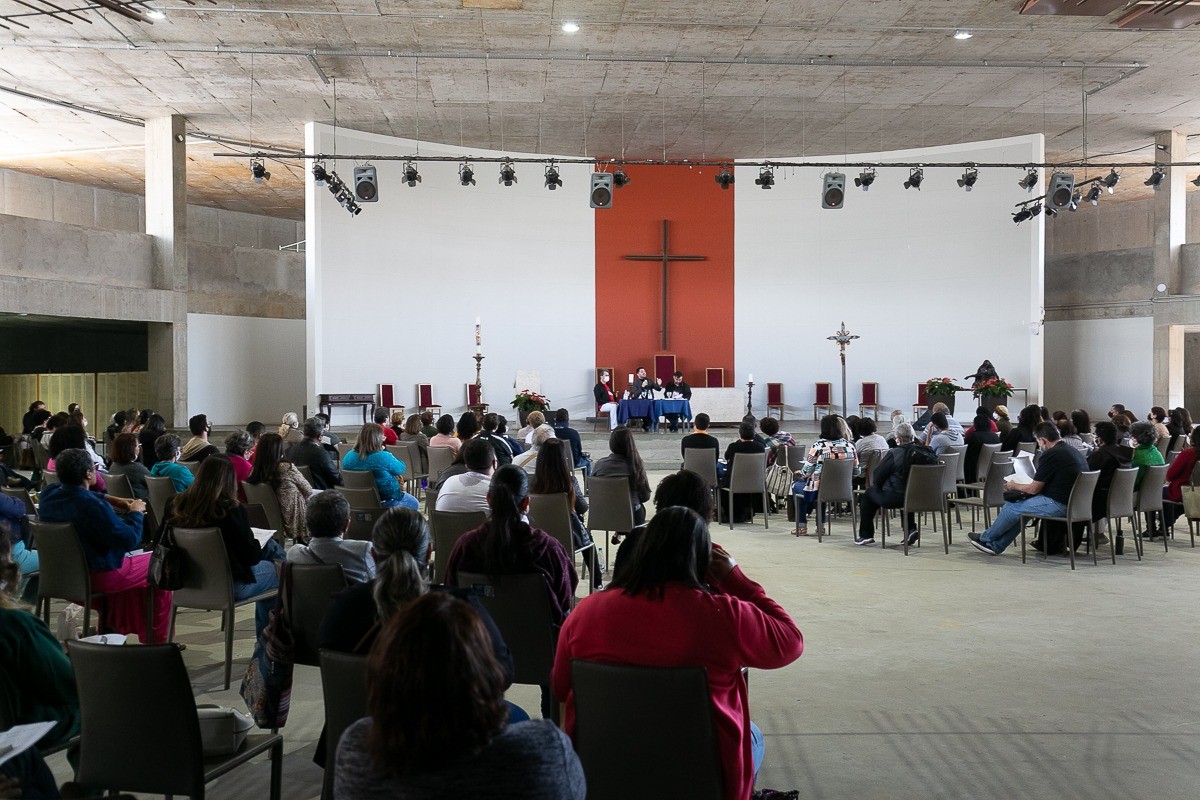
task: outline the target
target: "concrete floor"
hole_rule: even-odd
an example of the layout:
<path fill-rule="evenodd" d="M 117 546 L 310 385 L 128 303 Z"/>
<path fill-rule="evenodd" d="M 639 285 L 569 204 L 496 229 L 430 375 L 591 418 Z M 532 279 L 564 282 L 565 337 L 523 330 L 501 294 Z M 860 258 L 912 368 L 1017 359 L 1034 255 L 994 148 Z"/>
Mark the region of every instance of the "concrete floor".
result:
<path fill-rule="evenodd" d="M 957 529 L 949 556 L 933 540 L 904 558 L 898 547 L 854 547 L 848 518 L 835 520 L 825 542 L 791 537 L 786 520 L 777 516 L 770 525 L 714 526 L 713 538 L 735 555 L 744 570 L 792 613 L 805 635 L 806 652 L 786 670 L 751 673 L 752 716 L 766 735 L 767 755 L 758 785 L 800 791 L 801 798 L 1193 798 L 1200 783 L 1200 698 L 1188 687 L 1197 661 L 1198 623 L 1190 610 L 1200 603 L 1200 551 L 1190 548 L 1185 534 L 1165 555 L 1159 542 L 1147 546 L 1143 563 L 1131 553 L 1095 567 L 1088 558 L 1072 573 L 1065 558 L 1032 558 L 1024 566 L 1015 547 L 998 559 L 979 554 L 965 542 L 969 524 Z M 252 611 L 239 614 L 233 690 L 220 692 L 222 642 L 214 614 L 181 611 L 179 633 L 199 700 L 241 707 L 235 687 L 252 649 Z M 298 666 L 288 725 L 284 796 L 298 800 L 319 797 L 320 773 L 310 760 L 322 720 L 318 671 Z M 212 799 L 265 796 L 269 775 L 264 761 L 222 779 L 210 787 Z M 648 461 L 665 461 L 678 449 L 678 437 L 638 437 Z M 509 699 L 537 713 L 537 689 L 514 686 Z M 588 437 L 586 448 L 603 453 L 603 436 Z M 51 762 L 61 776 L 65 762 L 57 755 Z"/>

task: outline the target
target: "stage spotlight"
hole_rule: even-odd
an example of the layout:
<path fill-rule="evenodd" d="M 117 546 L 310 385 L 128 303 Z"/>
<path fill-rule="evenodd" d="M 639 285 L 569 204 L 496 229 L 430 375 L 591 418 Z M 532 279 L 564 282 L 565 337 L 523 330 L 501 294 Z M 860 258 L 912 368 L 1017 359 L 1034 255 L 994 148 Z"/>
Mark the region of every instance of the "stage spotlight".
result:
<path fill-rule="evenodd" d="M 1084 198 L 1094 206 L 1098 205 L 1098 201 L 1101 195 L 1101 187 L 1097 184 L 1092 184 Z"/>
<path fill-rule="evenodd" d="M 506 160 L 501 165 L 499 182 L 506 186 L 512 186 L 517 180 L 514 164 L 511 160 Z"/>
<path fill-rule="evenodd" d="M 727 166 L 722 168 L 715 178 L 716 182 L 723 190 L 727 190 L 735 181 L 734 172 Z"/>
<path fill-rule="evenodd" d="M 1151 175 L 1143 184 L 1158 190 L 1165 176 L 1165 169 L 1161 166 L 1156 166 Z"/>
<path fill-rule="evenodd" d="M 1032 214 L 1026 206 L 1022 206 L 1019 211 L 1012 215 L 1014 224 L 1019 224 L 1032 218 Z"/>
<path fill-rule="evenodd" d="M 559 172 L 552 161 L 546 165 L 544 180 L 545 186 L 548 190 L 555 190 L 563 185 Z"/>
<path fill-rule="evenodd" d="M 873 167 L 864 169 L 854 180 L 855 186 L 861 188 L 865 193 L 876 179 L 876 172 Z"/>
<path fill-rule="evenodd" d="M 1069 210 L 1073 212 L 1076 211 L 1083 198 L 1082 194 L 1077 189 L 1073 194 L 1068 205 Z"/>
<path fill-rule="evenodd" d="M 1041 202 L 1036 202 L 1029 210 L 1031 218 L 1035 217 L 1041 214 L 1043 210 L 1043 206 Z"/>
<path fill-rule="evenodd" d="M 255 183 L 261 183 L 265 180 L 270 180 L 271 174 L 265 168 L 263 162 L 259 159 L 252 159 L 250 163 L 252 178 Z"/>
<path fill-rule="evenodd" d="M 961 178 L 957 180 L 958 186 L 966 191 L 971 191 L 978 179 L 978 170 L 972 167 L 968 167 L 964 172 Z"/>
<path fill-rule="evenodd" d="M 1018 183 L 1019 186 L 1029 192 L 1032 192 L 1035 187 L 1039 184 L 1040 178 L 1037 170 L 1033 168 L 1029 168 L 1027 174 Z"/>
<path fill-rule="evenodd" d="M 1056 217 L 1059 213 L 1059 211 L 1052 207 L 1046 207 L 1045 210 L 1047 217 L 1052 218 Z"/>
<path fill-rule="evenodd" d="M 414 162 L 410 161 L 405 163 L 403 170 L 403 182 L 410 187 L 415 187 L 416 184 L 422 182 L 422 178 L 419 174 L 417 166 Z"/>
<path fill-rule="evenodd" d="M 903 185 L 905 189 L 916 188 L 919 192 L 923 177 L 923 170 L 919 167 L 914 167 L 910 169 L 910 175 Z"/>
<path fill-rule="evenodd" d="M 326 186 L 330 193 L 336 197 L 343 191 L 345 187 L 342 181 L 335 171 L 326 174 Z"/>
<path fill-rule="evenodd" d="M 324 185 L 329 176 L 327 171 L 326 171 L 324 163 L 315 160 L 311 168 L 311 173 L 317 186 Z"/>
<path fill-rule="evenodd" d="M 773 174 L 772 166 L 768 165 L 761 168 L 759 175 L 755 180 L 755 184 L 765 190 L 769 190 L 774 186 L 775 180 Z"/>
<path fill-rule="evenodd" d="M 627 174 L 619 167 L 613 174 L 613 182 L 615 187 L 619 189 L 629 184 L 631 180 Z"/>
<path fill-rule="evenodd" d="M 469 162 L 464 162 L 460 165 L 459 174 L 459 181 L 463 187 L 476 185 L 473 169 Z"/>
<path fill-rule="evenodd" d="M 1121 178 L 1115 169 L 1110 168 L 1110 172 L 1102 181 L 1105 188 L 1107 188 L 1109 194 L 1114 194 L 1114 189 Z"/>

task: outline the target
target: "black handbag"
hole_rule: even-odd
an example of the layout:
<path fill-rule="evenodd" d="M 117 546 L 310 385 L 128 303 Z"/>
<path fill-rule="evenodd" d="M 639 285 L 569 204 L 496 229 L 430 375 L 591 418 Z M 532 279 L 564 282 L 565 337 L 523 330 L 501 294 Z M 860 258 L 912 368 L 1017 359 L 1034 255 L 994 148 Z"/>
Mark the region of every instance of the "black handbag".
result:
<path fill-rule="evenodd" d="M 183 588 L 184 553 L 175 542 L 172 528 L 168 523 L 163 529 L 153 549 L 148 570 L 148 583 L 151 587 L 164 591 L 174 591 Z"/>

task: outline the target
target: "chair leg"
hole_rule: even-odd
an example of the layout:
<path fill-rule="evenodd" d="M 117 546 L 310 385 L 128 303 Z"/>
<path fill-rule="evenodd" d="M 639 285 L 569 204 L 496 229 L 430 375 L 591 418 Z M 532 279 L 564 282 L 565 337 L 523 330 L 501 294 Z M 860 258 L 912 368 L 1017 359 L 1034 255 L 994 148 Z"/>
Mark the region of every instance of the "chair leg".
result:
<path fill-rule="evenodd" d="M 1025 515 L 1020 515 L 1019 520 L 1020 530 L 1021 548 L 1022 564 L 1027 563 L 1026 546 Z"/>
<path fill-rule="evenodd" d="M 222 612 L 223 616 L 228 615 L 227 623 L 225 627 L 225 656 L 224 687 L 227 691 L 230 688 L 232 664 L 232 655 L 234 632 L 234 608 L 230 607 L 227 611 Z"/>
<path fill-rule="evenodd" d="M 1110 553 L 1112 564 L 1116 566 L 1116 558 L 1115 547 L 1116 535 L 1113 526 L 1109 525 L 1109 535 Z"/>
<path fill-rule="evenodd" d="M 763 512 L 764 522 L 764 529 L 769 530 L 769 504 L 767 490 L 764 487 L 762 498 L 763 496 L 763 504 L 764 508 Z"/>
<path fill-rule="evenodd" d="M 147 586 L 146 591 L 146 639 L 145 644 L 154 644 L 153 620 L 154 604 L 154 594 L 157 590 L 151 587 Z"/>
<path fill-rule="evenodd" d="M 907 519 L 908 515 L 906 506 L 901 510 L 900 525 L 900 534 L 902 541 L 904 555 L 907 556 L 909 548 L 908 541 Z M 918 532 L 920 529 L 920 516 L 918 515 L 914 519 Z"/>
<path fill-rule="evenodd" d="M 943 512 L 945 516 L 946 523 L 943 527 L 944 551 L 948 556 L 950 542 L 949 521 L 949 513 L 948 509 Z"/>
<path fill-rule="evenodd" d="M 1164 552 L 1168 552 L 1169 549 L 1168 544 L 1168 537 L 1165 517 L 1165 513 L 1160 510 L 1155 513 L 1162 535 L 1164 547 Z"/>
<path fill-rule="evenodd" d="M 281 800 L 281 792 L 283 759 L 282 740 L 273 745 L 270 755 L 271 765 L 271 777 L 270 800 Z"/>
<path fill-rule="evenodd" d="M 1075 559 L 1075 549 L 1074 545 L 1072 520 L 1069 516 L 1067 519 L 1067 530 L 1065 544 L 1067 548 L 1072 571 L 1076 568 Z M 1043 547 L 1046 547 L 1046 537 L 1045 539 L 1044 529 L 1042 539 L 1043 543 Z"/>
<path fill-rule="evenodd" d="M 1089 545 L 1092 551 L 1094 565 L 1098 565 L 1098 555 L 1097 557 L 1098 545 L 1096 542 L 1096 528 L 1093 521 L 1089 520 L 1087 524 L 1088 536 Z"/>
<path fill-rule="evenodd" d="M 729 498 L 728 505 L 728 522 L 730 530 L 733 530 L 733 494 L 731 490 L 728 494 Z"/>

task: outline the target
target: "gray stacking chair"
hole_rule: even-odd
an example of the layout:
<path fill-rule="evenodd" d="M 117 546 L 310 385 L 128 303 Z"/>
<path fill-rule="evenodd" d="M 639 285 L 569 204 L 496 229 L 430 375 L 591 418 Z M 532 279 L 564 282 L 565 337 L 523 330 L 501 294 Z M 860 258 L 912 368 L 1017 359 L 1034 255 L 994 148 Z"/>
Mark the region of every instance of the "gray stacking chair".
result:
<path fill-rule="evenodd" d="M 435 558 L 432 566 L 431 582 L 436 584 L 445 582 L 445 570 L 451 553 L 457 541 L 464 534 L 482 525 L 488 517 L 482 512 L 454 512 L 433 510 L 429 521 L 433 541 Z"/>
<path fill-rule="evenodd" d="M 857 533 L 857 510 L 853 490 L 853 481 L 854 463 L 853 459 L 835 459 L 825 458 L 821 466 L 821 479 L 816 502 L 828 521 L 827 506 L 832 503 L 845 502 L 850 503 L 853 531 Z M 823 539 L 823 526 L 817 524 L 818 543 Z"/>
<path fill-rule="evenodd" d="M 321 799 L 332 800 L 337 747 L 344 731 L 359 719 L 367 716 L 366 669 L 367 656 L 342 653 L 324 649 L 319 652 L 322 689 L 325 715 L 325 763 Z"/>
<path fill-rule="evenodd" d="M 925 513 L 944 514 L 943 520 L 948 522 L 948 515 L 945 515 L 945 500 L 942 491 L 946 464 L 936 465 L 915 465 L 911 467 L 905 490 L 905 499 L 901 511 L 900 521 L 905 556 L 909 549 L 905 520 L 908 514 L 914 514 L 918 534 L 921 528 L 921 514 Z M 881 548 L 886 546 L 886 537 L 889 532 L 889 515 L 883 514 Z M 948 553 L 948 526 L 944 525 L 943 535 L 945 552 Z"/>
<path fill-rule="evenodd" d="M 976 528 L 976 509 L 982 509 L 985 521 L 985 528 L 991 526 L 991 508 L 1000 509 L 1004 504 L 1003 494 L 1005 480 L 1014 472 L 1014 466 L 1012 460 L 1007 458 L 1001 461 L 989 464 L 987 478 L 979 495 L 960 498 L 956 497 L 950 498 L 950 503 L 956 506 L 967 506 L 971 508 L 972 526 L 972 533 Z M 970 485 L 965 488 L 973 489 L 975 485 Z"/>
<path fill-rule="evenodd" d="M 1143 558 L 1139 538 L 1139 526 L 1137 514 L 1135 510 L 1135 486 L 1138 470 L 1135 466 L 1116 470 L 1112 478 L 1108 491 L 1106 515 L 1108 522 L 1112 561 L 1115 566 L 1115 542 L 1120 532 L 1120 522 L 1127 517 L 1131 523 L 1131 530 L 1135 543 L 1135 552 L 1139 561 Z"/>
<path fill-rule="evenodd" d="M 1091 504 L 1100 473 L 1096 471 L 1086 471 L 1079 474 L 1073 486 L 1069 499 L 1065 516 L 1057 516 L 1026 514 L 1020 515 L 1020 532 L 1022 556 L 1022 562 L 1026 563 L 1027 555 L 1025 546 L 1026 532 L 1026 520 L 1046 521 L 1050 520 L 1066 522 L 1067 528 L 1066 547 L 1070 558 L 1071 570 L 1075 570 L 1075 552 L 1073 534 L 1073 522 L 1086 522 L 1089 539 L 1095 541 L 1095 528 L 1091 515 Z M 1095 562 L 1095 548 L 1092 548 Z M 1161 488 L 1158 495 L 1161 499 Z"/>
<path fill-rule="evenodd" d="M 1163 511 L 1163 486 L 1165 482 L 1168 466 L 1164 464 L 1148 467 L 1143 477 L 1136 495 L 1135 506 L 1135 511 L 1147 515 L 1156 513 L 1162 531 L 1164 548 L 1165 553 L 1169 548 L 1168 543 L 1169 533 L 1166 526 Z M 1139 535 L 1137 544 L 1144 554 L 1144 549 Z"/>
<path fill-rule="evenodd" d="M 767 495 L 765 474 L 766 466 L 766 452 L 761 453 L 736 453 L 730 466 L 730 478 L 728 487 L 720 487 L 720 492 L 728 494 L 728 520 L 730 529 L 733 529 L 733 497 L 737 494 L 758 494 L 762 497 L 765 528 L 769 529 L 769 500 Z"/>
<path fill-rule="evenodd" d="M 634 519 L 628 478 L 623 476 L 601 477 L 593 476 L 590 480 L 589 506 L 587 528 L 593 532 L 599 531 L 604 533 L 627 534 L 634 529 Z M 610 539 L 605 535 L 606 558 L 605 563 L 610 571 L 612 563 L 609 551 Z"/>

